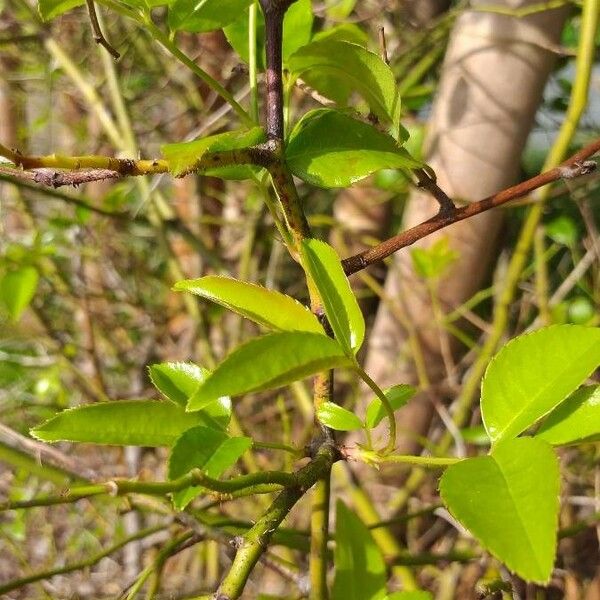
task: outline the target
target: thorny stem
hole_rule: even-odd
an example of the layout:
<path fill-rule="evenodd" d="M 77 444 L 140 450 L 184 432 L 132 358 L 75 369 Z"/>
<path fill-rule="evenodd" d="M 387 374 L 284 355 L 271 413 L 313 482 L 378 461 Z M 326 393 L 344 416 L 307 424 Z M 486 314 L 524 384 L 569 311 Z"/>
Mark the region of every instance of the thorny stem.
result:
<path fill-rule="evenodd" d="M 230 570 L 224 579 L 215 595 L 213 600 L 234 600 L 240 597 L 246 582 L 260 557 L 266 549 L 273 534 L 296 503 L 314 484 L 328 473 L 332 465 L 339 457 L 335 448 L 329 444 L 324 444 L 311 462 L 295 474 L 296 484 L 285 488 L 256 523 L 239 541 L 239 547 Z"/>
<path fill-rule="evenodd" d="M 269 493 L 282 486 L 294 485 L 296 481 L 294 474 L 278 471 L 268 471 L 252 473 L 227 480 L 219 480 L 209 477 L 199 469 L 195 469 L 186 475 L 171 481 L 157 482 L 153 481 L 149 482 L 130 480 L 115 480 L 104 483 L 74 487 L 59 496 L 45 496 L 23 501 L 8 501 L 0 504 L 0 512 L 19 509 L 60 504 L 72 503 L 84 498 L 100 495 L 120 496 L 133 493 L 137 494 L 158 495 L 162 496 L 194 486 L 200 486 L 221 494 L 232 494 L 243 491 L 248 494 L 250 489 L 258 493 Z"/>

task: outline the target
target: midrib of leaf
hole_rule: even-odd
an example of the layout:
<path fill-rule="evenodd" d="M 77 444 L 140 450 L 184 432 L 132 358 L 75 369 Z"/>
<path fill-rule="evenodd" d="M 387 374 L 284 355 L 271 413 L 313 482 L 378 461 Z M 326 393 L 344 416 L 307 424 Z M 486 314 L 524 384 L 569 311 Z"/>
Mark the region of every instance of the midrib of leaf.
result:
<path fill-rule="evenodd" d="M 509 496 L 518 517 L 518 523 L 525 534 L 526 541 L 534 558 L 539 571 L 543 573 L 543 566 L 540 562 L 540 558 L 536 555 L 536 548 L 529 537 L 528 530 L 524 525 L 524 520 L 519 510 L 518 503 L 516 503 L 507 479 L 498 461 L 490 454 L 494 464 L 498 470 L 505 485 Z"/>
<path fill-rule="evenodd" d="M 548 390 L 554 386 L 556 381 L 558 381 L 569 371 L 570 367 L 568 367 L 560 371 L 558 376 L 551 380 L 551 382 L 544 385 L 538 393 L 534 395 L 535 400 L 540 397 Z M 492 444 L 496 444 L 503 439 L 503 433 L 507 431 L 517 419 L 527 412 L 527 407 L 524 407 L 521 411 L 516 413 L 508 422 L 505 427 L 501 431 L 501 435 L 494 440 Z M 566 398 L 565 398 L 552 407 L 542 414 L 541 414 L 539 418 L 543 417 L 547 413 L 560 405 Z M 581 357 L 585 356 L 588 352 L 588 347 L 586 347 L 586 351 L 577 356 L 578 360 L 573 362 L 577 363 Z M 531 401 L 530 405 L 534 403 Z"/>

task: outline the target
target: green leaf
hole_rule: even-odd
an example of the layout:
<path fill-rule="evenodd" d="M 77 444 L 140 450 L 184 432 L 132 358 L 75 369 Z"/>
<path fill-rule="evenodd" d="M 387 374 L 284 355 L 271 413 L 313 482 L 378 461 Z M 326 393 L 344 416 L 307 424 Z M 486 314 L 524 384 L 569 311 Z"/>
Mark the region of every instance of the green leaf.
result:
<path fill-rule="evenodd" d="M 284 20 L 284 34 L 282 52 L 283 60 L 287 63 L 289 57 L 300 48 L 309 43 L 311 39 L 313 23 L 312 0 L 297 0 L 287 10 Z"/>
<path fill-rule="evenodd" d="M 66 12 L 76 7 L 85 4 L 84 0 L 38 0 L 38 9 L 43 21 L 49 21 Z"/>
<path fill-rule="evenodd" d="M 313 41 L 320 41 L 328 39 L 340 41 L 344 41 L 360 45 L 366 48 L 369 40 L 367 33 L 354 23 L 343 23 L 316 33 L 313 37 Z"/>
<path fill-rule="evenodd" d="M 326 11 L 328 18 L 335 20 L 342 20 L 348 17 L 353 10 L 358 0 L 325 0 Z"/>
<path fill-rule="evenodd" d="M 168 20 L 169 27 L 174 31 L 180 30 L 197 33 L 220 29 L 237 19 L 242 12 L 249 7 L 253 0 L 174 0 L 169 9 Z"/>
<path fill-rule="evenodd" d="M 415 248 L 411 250 L 411 256 L 415 272 L 421 277 L 425 279 L 436 279 L 444 275 L 450 265 L 451 265 L 458 259 L 459 255 L 456 251 L 450 248 L 447 237 L 443 237 L 427 248 Z"/>
<path fill-rule="evenodd" d="M 219 364 L 189 400 L 187 410 L 192 411 L 201 409 L 220 397 L 227 395 L 232 396 L 281 387 L 319 372 L 351 364 L 338 343 L 325 335 L 305 332 L 278 332 L 254 339 L 237 348 Z"/>
<path fill-rule="evenodd" d="M 304 306 L 293 298 L 276 291 L 265 288 L 261 286 L 227 277 L 213 276 L 208 276 L 198 279 L 182 281 L 175 284 L 174 289 L 180 291 L 187 291 L 218 304 L 270 329 L 285 331 L 306 331 L 324 334 L 324 330 L 316 317 Z"/>
<path fill-rule="evenodd" d="M 300 49 L 290 57 L 288 64 L 291 78 L 301 78 L 319 92 L 343 106 L 347 105 L 353 91 L 358 92 L 368 104 L 371 110 L 382 122 L 392 126 L 392 134 L 397 140 L 399 131 L 401 106 L 394 75 L 389 66 L 376 54 L 360 45 L 332 38 L 319 41 L 314 41 Z"/>
<path fill-rule="evenodd" d="M 169 446 L 185 431 L 204 422 L 203 413 L 188 414 L 178 406 L 170 402 L 141 400 L 137 401 L 119 401 L 103 402 L 64 410 L 41 425 L 31 430 L 31 434 L 36 438 L 47 442 L 64 441 L 114 445 L 157 446 Z"/>
<path fill-rule="evenodd" d="M 423 165 L 414 159 L 391 137 L 368 124 L 354 119 L 344 112 L 324 108 L 308 112 L 293 129 L 286 150 L 286 159 L 290 168 L 295 175 L 311 184 L 327 188 L 346 187 L 379 170 L 392 168 L 406 170 L 417 168 Z"/>
<path fill-rule="evenodd" d="M 245 148 L 260 143 L 265 139 L 264 132 L 261 127 L 256 127 L 249 130 L 236 130 L 202 138 L 194 141 L 163 145 L 161 149 L 163 156 L 169 163 L 169 170 L 177 177 L 186 173 L 207 152 L 214 152 Z M 244 179 L 252 176 L 253 171 L 251 166 L 241 165 L 202 170 L 204 174 L 227 179 Z"/>
<path fill-rule="evenodd" d="M 317 412 L 317 416 L 320 422 L 331 429 L 342 431 L 351 431 L 361 429 L 363 425 L 360 419 L 353 413 L 332 402 L 323 402 L 320 406 Z"/>
<path fill-rule="evenodd" d="M 37 288 L 39 277 L 37 270 L 32 266 L 23 267 L 16 271 L 6 273 L 0 282 L 0 298 L 7 309 L 10 316 L 13 321 L 18 321 L 25 310 L 29 305 L 35 294 Z"/>
<path fill-rule="evenodd" d="M 460 434 L 463 440 L 468 443 L 479 446 L 490 446 L 490 440 L 488 435 L 483 425 L 476 425 L 460 429 Z"/>
<path fill-rule="evenodd" d="M 548 416 L 542 424 L 535 437 L 554 445 L 567 445 L 597 438 L 600 434 L 600 386 L 584 386 L 578 390 L 552 412 Z"/>
<path fill-rule="evenodd" d="M 204 379 L 207 373 L 207 371 L 192 363 L 174 362 L 172 363 L 162 363 L 151 365 L 148 370 L 150 378 L 154 386 L 168 399 L 184 407 L 190 397 Z"/>
<path fill-rule="evenodd" d="M 209 477 L 218 478 L 222 473 L 235 464 L 241 455 L 252 446 L 252 440 L 247 437 L 229 437 L 226 433 L 205 427 L 199 426 L 187 430 L 177 440 L 173 446 L 169 459 L 168 470 L 169 479 L 176 479 L 186 474 L 194 468 L 202 469 Z M 202 492 L 202 487 L 194 486 L 173 494 L 173 504 L 177 510 L 183 510 L 189 502 Z"/>
<path fill-rule="evenodd" d="M 442 500 L 458 521 L 464 526 L 494 555 L 525 580 L 544 584 L 549 580 L 553 567 L 556 546 L 559 504 L 559 469 L 557 459 L 551 447 L 543 441 L 531 438 L 520 438 L 510 440 L 493 450 L 491 455 L 472 458 L 448 467 L 441 479 L 440 490 Z"/>
<path fill-rule="evenodd" d="M 384 390 L 384 394 L 388 400 L 394 411 L 399 409 L 407 404 L 410 399 L 415 395 L 417 389 L 412 386 L 407 384 L 399 384 Z M 376 397 L 368 404 L 365 421 L 368 428 L 375 428 L 387 415 L 387 414 L 380 399 Z"/>
<path fill-rule="evenodd" d="M 385 600 L 433 600 L 432 594 L 426 591 L 418 590 L 413 591 L 403 591 L 395 592 L 387 596 L 386 596 Z"/>
<path fill-rule="evenodd" d="M 369 530 L 355 514 L 346 507 L 340 499 L 337 504 L 334 559 L 335 565 L 335 576 L 331 600 L 383 600 L 387 594 L 386 589 L 386 566 L 382 555 L 375 543 Z"/>
<path fill-rule="evenodd" d="M 178 363 L 165 363 L 155 364 L 149 367 L 150 378 L 155 387 L 168 399 L 185 408 L 189 399 L 198 388 L 210 372 L 192 363 Z M 217 402 L 213 402 L 203 410 L 203 419 L 214 428 L 222 429 L 226 428 L 231 417 L 231 401 L 229 397 L 220 397 Z"/>
<path fill-rule="evenodd" d="M 298 49 L 310 41 L 313 23 L 312 0 L 296 0 L 286 12 L 284 19 L 284 36 L 282 54 L 284 66 L 287 65 L 287 58 Z M 248 17 L 248 10 L 234 22 L 223 29 L 228 41 L 244 62 L 249 63 L 249 55 L 248 42 L 249 38 Z M 257 33 L 256 37 L 257 57 L 257 68 L 263 71 L 265 67 L 265 26 L 263 13 L 260 9 L 257 14 Z"/>
<path fill-rule="evenodd" d="M 573 325 L 556 325 L 517 337 L 504 346 L 489 364 L 482 383 L 482 396 L 481 401 L 482 419 L 493 444 L 518 435 L 556 407 L 569 395 L 581 385 L 600 363 L 600 329 Z"/>
<path fill-rule="evenodd" d="M 365 324 L 363 316 L 357 301 L 342 267 L 340 259 L 334 249 L 325 242 L 314 239 L 305 239 L 302 243 L 301 253 L 302 265 L 318 289 L 326 314 L 336 339 L 344 349 L 348 355 L 359 350 L 363 342 L 365 333 Z"/>

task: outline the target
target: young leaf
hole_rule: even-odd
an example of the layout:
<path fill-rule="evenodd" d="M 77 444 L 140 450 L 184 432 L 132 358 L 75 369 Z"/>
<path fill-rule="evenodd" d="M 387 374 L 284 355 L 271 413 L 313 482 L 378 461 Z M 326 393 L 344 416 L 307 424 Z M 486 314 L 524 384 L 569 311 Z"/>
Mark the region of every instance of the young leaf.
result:
<path fill-rule="evenodd" d="M 600 435 L 600 386 L 585 386 L 576 391 L 564 402 L 548 415 L 542 424 L 535 437 L 554 445 L 564 445 L 577 443 L 596 438 Z"/>
<path fill-rule="evenodd" d="M 18 321 L 25 310 L 29 305 L 35 294 L 39 279 L 38 271 L 32 266 L 23 267 L 16 271 L 6 273 L 0 282 L 0 298 L 6 307 L 10 316 L 13 321 Z"/>
<path fill-rule="evenodd" d="M 556 407 L 570 394 L 581 385 L 600 363 L 600 328 L 590 328 L 572 325 L 556 325 L 515 338 L 502 348 L 489 364 L 483 380 L 481 405 L 483 421 L 493 444 L 518 435 Z"/>
<path fill-rule="evenodd" d="M 227 395 L 231 396 L 281 387 L 319 372 L 351 364 L 338 343 L 325 335 L 305 332 L 278 332 L 254 339 L 237 348 L 219 364 L 189 400 L 187 410 L 192 411 L 201 409 L 220 397 Z"/>
<path fill-rule="evenodd" d="M 192 363 L 175 362 L 171 363 L 164 363 L 154 364 L 149 367 L 149 376 L 154 386 L 168 399 L 184 407 L 188 399 L 193 393 L 205 378 L 208 372 L 200 367 Z"/>
<path fill-rule="evenodd" d="M 291 297 L 258 285 L 237 280 L 230 277 L 210 276 L 197 279 L 182 281 L 175 284 L 174 289 L 180 291 L 186 291 L 219 304 L 267 328 L 283 331 L 306 331 L 324 334 L 323 328 L 316 317 L 307 308 Z"/>
<path fill-rule="evenodd" d="M 260 127 L 255 127 L 249 130 L 243 130 L 231 131 L 199 139 L 193 141 L 163 145 L 161 149 L 164 158 L 168 160 L 170 171 L 177 177 L 185 173 L 199 161 L 206 152 L 214 152 L 245 148 L 264 141 L 264 130 Z M 226 179 L 244 179 L 252 176 L 252 167 L 241 165 L 202 170 L 205 174 L 220 177 Z"/>
<path fill-rule="evenodd" d="M 219 29 L 236 20 L 243 11 L 251 4 L 253 0 L 174 0 L 169 9 L 168 19 L 169 27 L 174 31 L 186 31 L 196 33 L 212 31 Z"/>
<path fill-rule="evenodd" d="M 298 177 L 314 185 L 327 188 L 346 187 L 381 169 L 396 169 L 409 170 L 423 166 L 414 159 L 391 137 L 368 124 L 354 119 L 344 112 L 324 108 L 308 112 L 293 129 L 286 150 L 286 159 L 291 170 Z"/>
<path fill-rule="evenodd" d="M 334 249 L 326 243 L 315 239 L 307 239 L 303 241 L 301 251 L 302 265 L 313 281 L 317 288 L 321 297 L 326 314 L 335 336 L 348 355 L 358 351 L 364 339 L 365 331 L 364 319 L 348 280 L 342 268 L 340 259 Z"/>
<path fill-rule="evenodd" d="M 355 514 L 347 508 L 342 501 L 338 501 L 337 506 L 334 561 L 335 565 L 335 576 L 331 600 L 383 600 L 387 594 L 386 587 L 386 566 L 382 555 L 375 543 L 369 530 Z"/>
<path fill-rule="evenodd" d="M 406 405 L 411 398 L 415 395 L 417 389 L 412 386 L 407 384 L 400 384 L 384 390 L 385 395 L 393 409 L 397 410 Z M 380 399 L 376 397 L 368 404 L 365 422 L 368 428 L 375 428 L 387 415 L 387 414 Z"/>
<path fill-rule="evenodd" d="M 549 580 L 553 567 L 556 546 L 559 504 L 559 471 L 557 459 L 551 447 L 545 442 L 532 438 L 520 438 L 507 441 L 498 447 L 488 456 L 472 458 L 448 467 L 440 481 L 440 493 L 445 504 L 458 521 L 463 525 L 494 555 L 525 580 L 544 584 Z"/>
<path fill-rule="evenodd" d="M 458 259 L 459 255 L 456 251 L 449 247 L 448 238 L 443 237 L 427 248 L 414 248 L 411 252 L 411 256 L 415 272 L 421 277 L 425 279 L 434 279 L 438 278 L 444 274 L 450 265 Z"/>
<path fill-rule="evenodd" d="M 155 387 L 168 399 L 185 408 L 189 399 L 210 372 L 192 363 L 165 363 L 155 364 L 149 367 L 150 378 Z M 226 428 L 231 417 L 231 401 L 229 397 L 222 397 L 212 403 L 203 410 L 203 417 L 210 426 L 219 429 Z"/>
<path fill-rule="evenodd" d="M 204 422 L 203 413 L 188 414 L 178 406 L 170 402 L 156 401 L 122 401 L 103 402 L 64 410 L 31 431 L 32 437 L 49 442 L 59 441 L 84 442 L 98 444 L 147 446 L 169 446 L 185 431 Z"/>
<path fill-rule="evenodd" d="M 301 48 L 291 56 L 288 62 L 291 78 L 301 78 L 312 87 L 343 106 L 347 104 L 352 91 L 357 91 L 366 100 L 371 110 L 381 121 L 392 125 L 392 135 L 398 139 L 401 106 L 394 75 L 389 66 L 376 54 L 359 45 L 331 38 L 313 42 Z"/>
<path fill-rule="evenodd" d="M 217 478 L 235 463 L 244 452 L 252 446 L 252 439 L 245 437 L 229 437 L 226 433 L 202 426 L 198 426 L 185 431 L 174 444 L 169 458 L 168 475 L 170 479 L 176 479 L 186 474 L 194 468 L 200 468 L 210 477 Z M 183 510 L 191 500 L 201 493 L 202 488 L 195 486 L 173 494 L 173 504 L 177 510 Z"/>
<path fill-rule="evenodd" d="M 285 34 L 283 41 L 282 54 L 284 66 L 288 65 L 287 60 L 291 54 L 310 41 L 313 23 L 312 0 L 296 0 L 286 12 L 283 26 Z M 228 41 L 244 62 L 249 63 L 249 55 L 248 42 L 249 38 L 248 17 L 248 11 L 246 11 L 237 20 L 223 29 Z M 263 13 L 260 9 L 257 13 L 257 26 L 256 45 L 257 67 L 260 71 L 265 69 L 265 26 Z"/>
<path fill-rule="evenodd" d="M 84 4 L 86 0 L 38 0 L 38 10 L 43 21 L 49 21 L 66 12 L 76 7 Z"/>
<path fill-rule="evenodd" d="M 351 431 L 361 429 L 363 425 L 360 419 L 355 414 L 332 402 L 323 402 L 318 409 L 317 414 L 319 421 L 326 426 L 332 429 L 342 431 Z"/>

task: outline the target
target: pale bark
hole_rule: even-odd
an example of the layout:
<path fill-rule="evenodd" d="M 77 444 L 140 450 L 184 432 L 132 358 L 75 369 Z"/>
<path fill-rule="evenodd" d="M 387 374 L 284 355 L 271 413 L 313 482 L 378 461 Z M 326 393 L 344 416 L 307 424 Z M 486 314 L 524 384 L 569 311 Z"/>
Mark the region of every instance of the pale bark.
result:
<path fill-rule="evenodd" d="M 524 18 L 519 18 L 492 13 L 469 11 L 460 16 L 454 28 L 444 62 L 440 84 L 428 126 L 426 159 L 437 174 L 439 184 L 451 197 L 464 201 L 473 201 L 506 187 L 518 179 L 521 154 L 540 102 L 544 86 L 554 63 L 554 52 L 567 12 L 561 9 L 543 12 Z M 442 305 L 450 309 L 461 304 L 482 286 L 493 260 L 504 213 L 493 211 L 476 219 L 468 220 L 423 240 L 422 246 L 429 246 L 442 237 L 447 237 L 451 246 L 461 256 L 438 287 Z M 413 271 L 410 252 L 403 251 L 395 256 L 385 283 L 386 295 L 398 301 L 420 339 L 431 385 L 438 383 L 446 376 L 440 344 L 440 339 L 426 287 Z M 366 362 L 367 371 L 383 387 L 400 382 L 416 382 L 414 363 L 399 358 L 407 353 L 407 333 L 383 302 L 379 308 L 370 341 Z M 426 432 L 432 413 L 431 404 L 424 394 L 398 413 L 398 427 L 416 433 Z M 411 196 L 404 215 L 404 227 L 408 228 L 432 216 L 437 210 L 437 204 L 425 193 L 416 190 Z M 474 1 L 480 7 L 491 5 L 518 8 L 536 1 Z M 405 437 L 401 442 L 402 450 L 414 450 L 414 443 Z M 457 353 L 456 344 L 450 342 L 452 352 Z"/>

